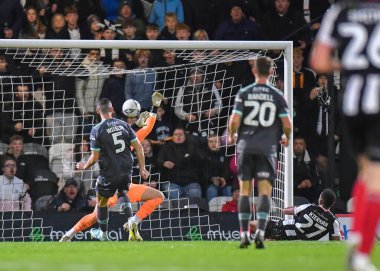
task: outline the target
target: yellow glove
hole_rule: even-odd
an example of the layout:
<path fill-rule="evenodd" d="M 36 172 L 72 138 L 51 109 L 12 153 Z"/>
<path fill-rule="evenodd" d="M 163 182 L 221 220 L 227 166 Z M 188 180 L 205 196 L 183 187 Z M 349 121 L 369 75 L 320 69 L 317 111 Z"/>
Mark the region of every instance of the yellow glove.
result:
<path fill-rule="evenodd" d="M 158 92 L 154 92 L 152 96 L 152 103 L 154 107 L 159 107 L 161 103 L 161 102 L 163 99 L 164 98 L 162 94 Z"/>
<path fill-rule="evenodd" d="M 147 121 L 147 119 L 150 115 L 151 114 L 147 111 L 141 113 L 138 119 L 135 123 L 135 124 L 141 128 L 145 126 L 147 126 L 146 119 Z"/>

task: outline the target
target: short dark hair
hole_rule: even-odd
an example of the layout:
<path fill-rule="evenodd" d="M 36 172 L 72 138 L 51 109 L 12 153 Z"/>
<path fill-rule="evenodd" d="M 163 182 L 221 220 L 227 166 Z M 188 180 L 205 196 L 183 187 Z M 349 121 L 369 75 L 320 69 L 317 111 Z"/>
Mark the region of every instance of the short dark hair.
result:
<path fill-rule="evenodd" d="M 272 62 L 273 62 L 271 58 L 267 56 L 260 56 L 262 57 L 258 57 L 255 62 L 255 67 L 258 74 L 264 76 L 269 76 L 272 66 Z"/>
<path fill-rule="evenodd" d="M 322 204 L 325 208 L 329 208 L 334 204 L 336 199 L 336 195 L 334 191 L 330 189 L 326 188 L 321 192 L 321 196 Z"/>
<path fill-rule="evenodd" d="M 1 163 L 1 164 L 3 168 L 7 160 L 8 161 L 14 161 L 12 162 L 17 163 L 14 157 L 13 157 L 9 155 L 5 155 L 2 160 Z"/>
<path fill-rule="evenodd" d="M 110 108 L 112 107 L 112 104 L 110 100 L 106 98 L 101 98 L 97 104 L 97 108 L 100 112 L 102 114 L 106 114 L 110 112 Z"/>

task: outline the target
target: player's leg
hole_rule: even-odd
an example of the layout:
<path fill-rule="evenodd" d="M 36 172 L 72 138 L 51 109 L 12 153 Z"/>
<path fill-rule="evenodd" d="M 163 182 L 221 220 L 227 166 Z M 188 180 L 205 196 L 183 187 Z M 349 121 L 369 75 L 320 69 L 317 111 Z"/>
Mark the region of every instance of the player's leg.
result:
<path fill-rule="evenodd" d="M 141 241 L 142 239 L 138 231 L 138 226 L 137 228 L 138 223 L 144 219 L 152 213 L 164 200 L 164 196 L 162 192 L 156 189 L 152 188 L 148 186 L 142 185 L 131 184 L 130 188 L 127 194 L 131 201 L 132 202 L 145 202 L 140 208 L 136 214 L 132 217 L 128 219 L 127 223 L 124 224 L 124 229 L 130 231 L 130 240 L 134 240 Z"/>
<path fill-rule="evenodd" d="M 264 242 L 265 230 L 270 210 L 270 206 L 272 191 L 272 181 L 275 176 L 275 167 L 276 161 L 274 157 L 261 155 L 256 155 L 254 159 L 255 169 L 255 175 L 254 177 L 258 184 L 258 202 L 256 210 L 256 216 L 258 221 L 257 228 L 255 235 L 255 242 L 256 248 L 264 248 Z"/>
<path fill-rule="evenodd" d="M 263 244 L 265 233 L 266 226 L 269 214 L 270 209 L 270 205 L 272 190 L 272 186 L 270 181 L 268 180 L 259 180 L 258 183 L 258 194 L 259 194 L 256 214 L 257 220 L 257 229 L 255 233 L 255 240 L 256 248 L 264 248 L 264 244 Z"/>
<path fill-rule="evenodd" d="M 253 170 L 253 159 L 252 155 L 242 153 L 237 156 L 238 171 L 238 175 L 240 187 L 240 195 L 238 203 L 238 217 L 240 226 L 241 236 L 241 241 L 240 248 L 247 248 L 250 244 L 249 226 L 249 222 L 251 218 L 252 211 L 251 210 L 251 205 L 249 199 L 251 195 L 252 190 Z"/>

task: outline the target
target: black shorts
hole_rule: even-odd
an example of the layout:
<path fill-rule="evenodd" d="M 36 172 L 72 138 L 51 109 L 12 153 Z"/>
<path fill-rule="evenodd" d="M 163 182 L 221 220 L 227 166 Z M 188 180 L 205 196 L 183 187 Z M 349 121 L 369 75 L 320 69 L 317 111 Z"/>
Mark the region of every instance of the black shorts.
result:
<path fill-rule="evenodd" d="M 99 196 L 108 198 L 113 196 L 117 190 L 119 191 L 128 190 L 131 178 L 130 174 L 124 176 L 114 177 L 110 177 L 98 176 L 96 184 L 96 190 Z"/>
<path fill-rule="evenodd" d="M 284 220 L 275 221 L 271 220 L 268 220 L 265 232 L 265 237 L 266 239 L 277 240 L 300 240 L 299 232 L 297 228 L 296 228 L 294 224 L 285 225 L 283 224 Z"/>
<path fill-rule="evenodd" d="M 346 130 L 348 131 L 350 143 L 356 155 L 363 154 L 367 155 L 370 159 L 376 161 L 380 161 L 380 116 L 369 116 L 360 115 L 355 117 L 344 117 Z"/>
<path fill-rule="evenodd" d="M 276 175 L 276 159 L 275 157 L 263 155 L 246 153 L 242 153 L 237 155 L 238 174 L 238 178 L 243 181 L 255 179 L 256 181 L 265 180 L 269 180 L 273 183 L 275 179 Z"/>

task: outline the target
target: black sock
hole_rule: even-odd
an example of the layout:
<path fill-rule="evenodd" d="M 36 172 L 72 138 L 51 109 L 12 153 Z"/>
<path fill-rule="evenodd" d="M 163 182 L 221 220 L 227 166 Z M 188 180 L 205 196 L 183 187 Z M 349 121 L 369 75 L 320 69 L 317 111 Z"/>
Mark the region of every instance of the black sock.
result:
<path fill-rule="evenodd" d="M 133 216 L 133 212 L 131 203 L 129 197 L 124 194 L 125 195 L 120 196 L 119 199 L 119 203 L 121 204 L 121 208 L 122 210 L 125 214 L 127 218 L 127 219 Z"/>
<path fill-rule="evenodd" d="M 247 196 L 240 196 L 238 204 L 239 214 L 238 214 L 240 226 L 242 232 L 247 232 L 248 230 L 249 221 L 251 218 L 251 210 L 250 206 L 249 197 Z"/>
<path fill-rule="evenodd" d="M 265 195 L 261 195 L 263 196 L 259 196 L 258 201 L 257 213 L 256 214 L 258 222 L 257 227 L 259 229 L 265 231 L 266 224 L 270 209 L 270 197 Z"/>
<path fill-rule="evenodd" d="M 98 205 L 97 210 L 98 220 L 99 228 L 104 232 L 106 232 L 108 229 L 108 208 L 107 206 L 103 207 L 99 207 Z"/>

